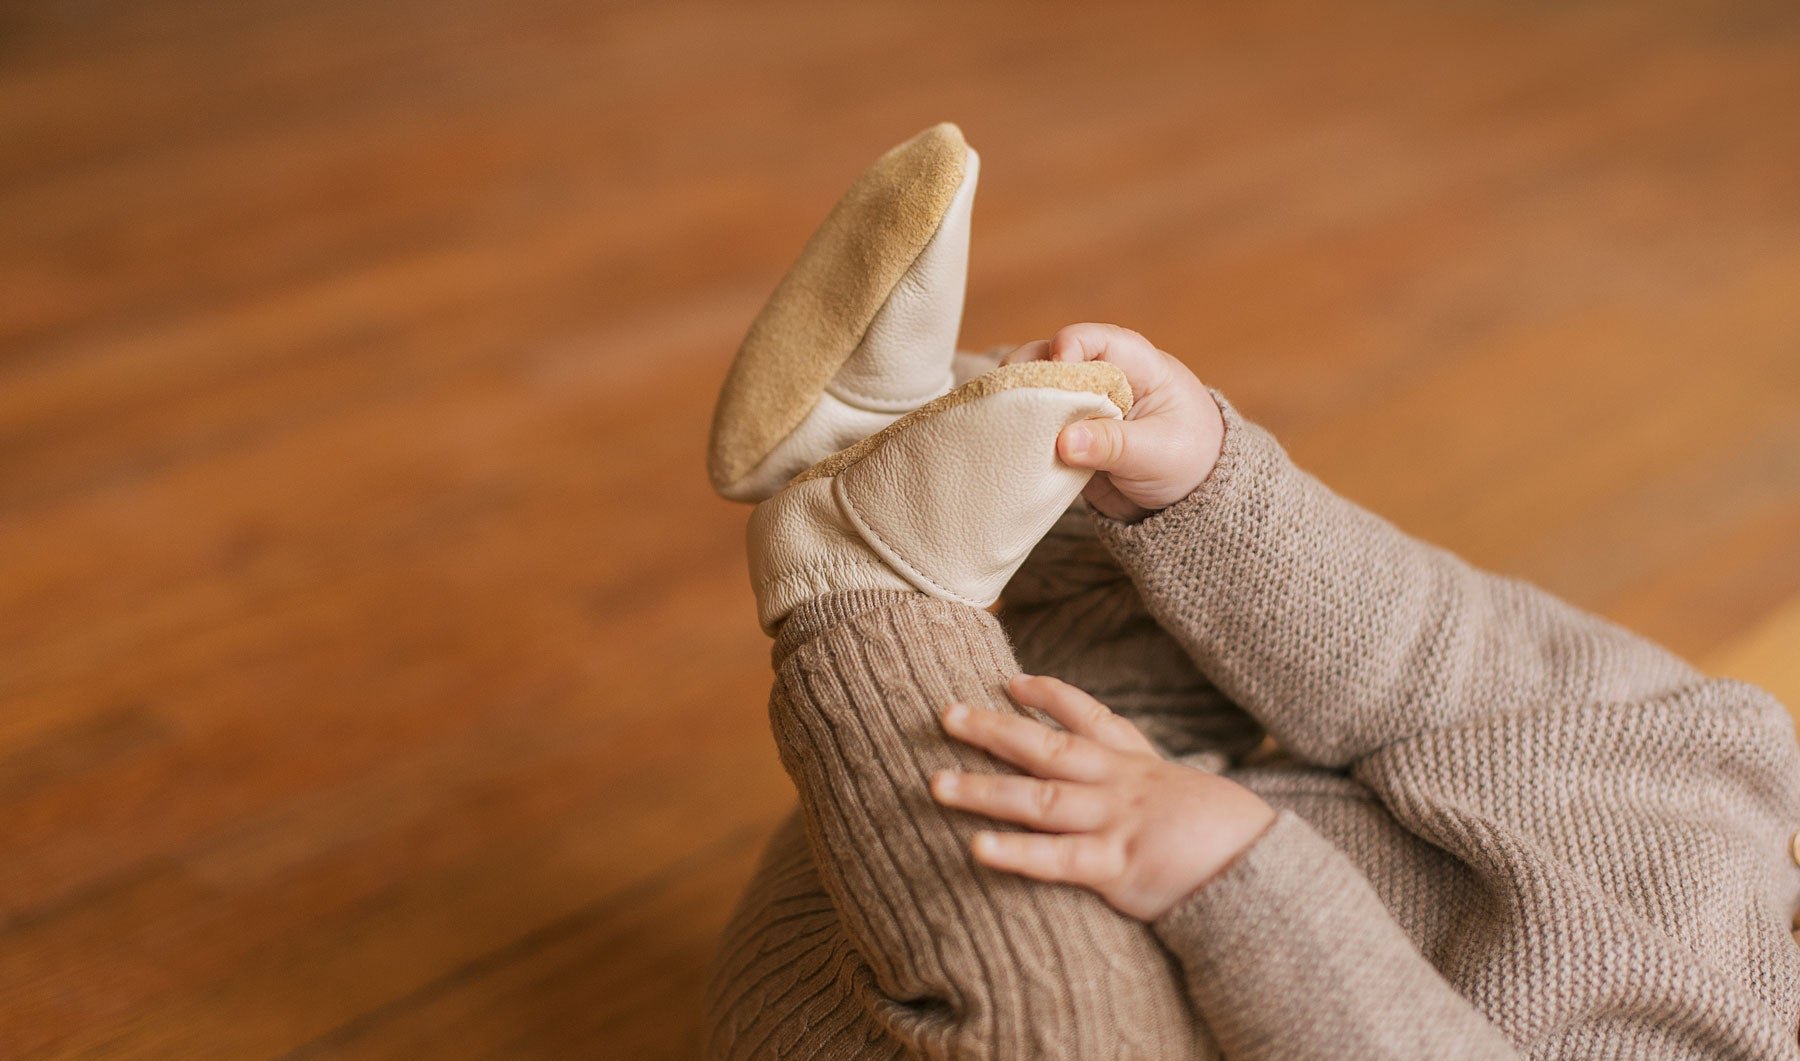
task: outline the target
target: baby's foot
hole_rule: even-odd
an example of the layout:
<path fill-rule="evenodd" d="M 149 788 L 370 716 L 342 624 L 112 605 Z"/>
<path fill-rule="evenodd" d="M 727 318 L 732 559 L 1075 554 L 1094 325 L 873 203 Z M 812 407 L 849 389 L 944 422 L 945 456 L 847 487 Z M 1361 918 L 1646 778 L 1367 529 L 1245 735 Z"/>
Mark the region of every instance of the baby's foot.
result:
<path fill-rule="evenodd" d="M 715 413 L 709 453 L 709 472 L 717 492 L 734 500 L 761 500 L 819 459 L 865 437 L 950 389 L 966 279 L 970 216 L 980 160 L 953 124 L 931 127 L 885 154 L 856 181 L 827 217 L 750 328 L 724 383 Z"/>
<path fill-rule="evenodd" d="M 911 590 L 977 607 L 990 606 L 1036 542 L 1077 496 L 1091 473 L 1069 467 L 1054 454 L 1057 435 L 1068 425 L 1089 418 L 1118 419 L 1132 404 L 1123 374 L 1111 365 L 1034 362 L 1004 367 L 969 382 L 869 438 L 815 465 L 754 511 L 749 526 L 750 568 L 763 627 L 772 632 L 797 605 L 825 593 L 874 589 Z"/>

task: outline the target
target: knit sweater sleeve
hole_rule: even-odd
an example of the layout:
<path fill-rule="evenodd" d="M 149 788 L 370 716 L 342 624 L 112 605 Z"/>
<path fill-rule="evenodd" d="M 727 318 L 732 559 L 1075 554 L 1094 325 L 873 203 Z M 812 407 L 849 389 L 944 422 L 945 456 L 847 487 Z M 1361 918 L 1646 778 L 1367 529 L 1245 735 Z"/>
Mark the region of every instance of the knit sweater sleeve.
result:
<path fill-rule="evenodd" d="M 1222 402 L 1228 430 L 1219 466 L 1192 496 L 1133 526 L 1105 521 L 1100 530 L 1155 614 L 1206 674 L 1301 760 L 1347 772 L 1374 793 L 1399 824 L 1455 859 L 1455 879 L 1433 882 L 1459 929 L 1432 944 L 1435 967 L 1519 1046 L 1540 1055 L 1795 1056 L 1795 1015 L 1800 1012 L 1800 952 L 1788 934 L 1800 880 L 1784 849 L 1800 815 L 1800 756 L 1787 713 L 1767 694 L 1741 683 L 1708 679 L 1665 651 L 1522 582 L 1483 573 L 1340 498 L 1292 464 L 1273 439 Z"/>
<path fill-rule="evenodd" d="M 1208 677 L 1266 726 L 1287 751 L 1309 763 L 1340 768 L 1392 742 L 1489 713 L 1531 705 L 1631 701 L 1689 684 L 1699 677 L 1677 657 L 1525 583 L 1480 572 L 1444 550 L 1420 542 L 1333 492 L 1293 464 L 1277 441 L 1218 396 L 1226 425 L 1222 454 L 1212 474 L 1192 495 L 1134 525 L 1099 519 L 1100 535 L 1133 579 L 1158 622 L 1178 639 Z"/>
<path fill-rule="evenodd" d="M 1517 1057 L 1508 1039 L 1435 971 L 1394 923 L 1362 875 L 1332 845 L 1292 812 L 1283 811 L 1266 834 L 1215 879 L 1157 921 L 1154 929 L 1184 966 L 1189 993 L 1225 1057 L 1257 1059 L 1340 1058 L 1466 1058 L 1472 1061 Z"/>

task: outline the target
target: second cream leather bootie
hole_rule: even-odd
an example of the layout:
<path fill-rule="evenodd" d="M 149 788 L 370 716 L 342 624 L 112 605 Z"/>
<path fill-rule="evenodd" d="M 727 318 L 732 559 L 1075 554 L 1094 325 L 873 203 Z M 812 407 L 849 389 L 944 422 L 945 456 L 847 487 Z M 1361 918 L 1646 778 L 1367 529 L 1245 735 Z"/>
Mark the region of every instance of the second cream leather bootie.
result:
<path fill-rule="evenodd" d="M 762 627 L 771 634 L 796 606 L 830 592 L 876 589 L 911 590 L 977 607 L 992 605 L 1019 564 L 1083 489 L 1092 473 L 1064 465 L 1055 454 L 1056 438 L 1064 427 L 1083 418 L 1121 418 L 1131 407 L 1130 389 L 1121 370 L 1102 362 L 1064 363 L 1040 361 L 1004 366 L 972 380 L 860 442 L 814 465 L 754 510 L 749 525 L 749 566 Z"/>
<path fill-rule="evenodd" d="M 816 460 L 864 438 L 950 389 L 956 376 L 952 364 L 963 305 L 972 206 L 980 160 L 955 125 L 944 122 L 887 152 L 859 177 L 827 217 L 753 323 L 724 382 L 715 413 L 707 463 L 714 488 L 728 499 L 756 501 L 770 496 Z"/>

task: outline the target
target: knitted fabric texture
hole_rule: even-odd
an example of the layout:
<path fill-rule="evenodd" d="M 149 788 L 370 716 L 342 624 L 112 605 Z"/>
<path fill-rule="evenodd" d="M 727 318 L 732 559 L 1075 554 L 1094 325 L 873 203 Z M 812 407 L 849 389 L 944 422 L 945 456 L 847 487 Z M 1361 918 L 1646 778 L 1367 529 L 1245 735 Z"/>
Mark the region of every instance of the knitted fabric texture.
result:
<path fill-rule="evenodd" d="M 1071 546 L 1087 565 L 1066 592 L 1045 586 L 1042 563 L 1027 564 L 1007 626 L 977 610 L 900 592 L 830 595 L 798 609 L 777 638 L 771 722 L 802 810 L 775 838 L 726 932 L 706 995 L 706 1052 L 715 1057 L 1603 1057 L 1799 1057 L 1800 952 L 1789 932 L 1800 882 L 1785 845 L 1800 816 L 1800 753 L 1787 712 L 1759 688 L 1705 677 L 1662 650 L 1525 584 L 1479 572 L 1338 497 L 1294 466 L 1274 440 L 1222 401 L 1228 433 L 1219 466 L 1194 495 L 1133 526 L 1097 518 L 1097 535 L 1136 590 L 1137 603 L 1086 546 Z M 1226 773 L 1278 808 L 1277 824 L 1228 870 L 1150 927 L 1120 916 L 1080 889 L 1038 884 L 974 867 L 965 846 L 978 820 L 934 805 L 924 784 L 935 768 L 994 768 L 941 735 L 935 713 L 952 700 L 1017 712 L 1000 688 L 1021 658 L 1114 696 L 1181 761 Z M 1281 747 L 1276 757 L 1243 754 L 1262 729 Z"/>

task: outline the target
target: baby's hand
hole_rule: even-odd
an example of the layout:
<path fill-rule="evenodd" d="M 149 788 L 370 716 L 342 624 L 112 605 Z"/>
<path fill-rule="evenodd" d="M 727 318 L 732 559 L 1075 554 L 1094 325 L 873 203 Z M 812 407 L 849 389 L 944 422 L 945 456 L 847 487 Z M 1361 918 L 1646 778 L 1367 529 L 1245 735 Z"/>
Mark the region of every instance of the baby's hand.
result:
<path fill-rule="evenodd" d="M 1057 730 L 1020 716 L 953 705 L 943 713 L 943 725 L 951 735 L 1027 771 L 1032 777 L 943 771 L 932 777 L 932 794 L 942 804 L 1026 826 L 1039 832 L 981 832 L 973 840 L 973 856 L 984 865 L 1045 881 L 1070 883 L 1090 888 L 1121 913 L 1148 921 L 1160 917 L 1221 871 L 1256 840 L 1274 820 L 1274 811 L 1255 794 L 1228 779 L 1163 759 L 1135 727 L 1084 692 L 1054 678 L 1017 675 L 1008 686 L 1015 700 L 1048 714 L 1065 728 Z"/>
<path fill-rule="evenodd" d="M 1084 495 L 1096 510 L 1118 519 L 1136 520 L 1186 497 L 1206 478 L 1219 458 L 1224 429 L 1220 412 L 1210 393 L 1182 362 L 1156 348 L 1139 333 L 1113 325 L 1089 323 L 1063 327 L 1051 340 L 1027 344 L 1006 357 L 1008 362 L 1036 359 L 1066 361 L 1103 360 L 1118 366 L 1126 375 L 1134 391 L 1134 406 L 1124 421 L 1096 419 L 1073 424 L 1063 430 L 1058 441 L 1058 454 L 1067 465 L 1097 470 Z"/>

